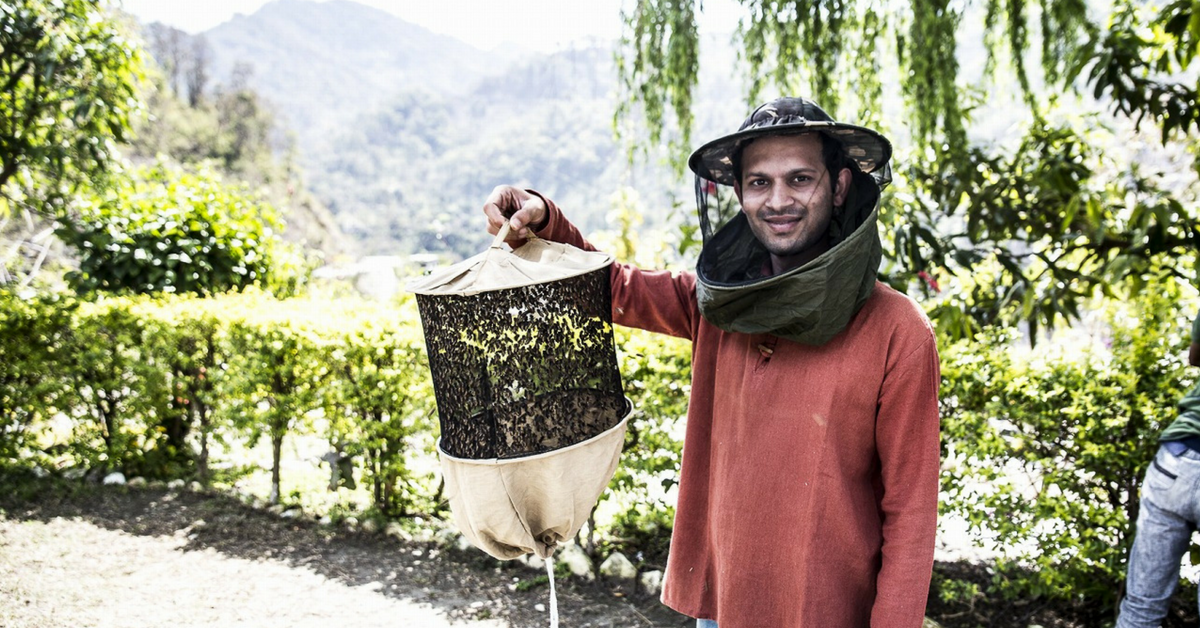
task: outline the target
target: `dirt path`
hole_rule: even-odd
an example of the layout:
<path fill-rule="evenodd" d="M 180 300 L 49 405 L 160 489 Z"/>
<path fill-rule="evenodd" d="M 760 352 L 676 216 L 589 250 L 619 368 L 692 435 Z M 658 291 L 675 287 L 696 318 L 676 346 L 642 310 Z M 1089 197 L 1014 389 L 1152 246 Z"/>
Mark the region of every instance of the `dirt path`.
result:
<path fill-rule="evenodd" d="M 253 628 L 546 628 L 549 624 L 544 573 L 513 562 L 497 562 L 478 550 L 461 551 L 428 543 L 401 542 L 387 536 L 327 527 L 306 520 L 287 520 L 223 495 L 159 488 L 99 487 L 59 481 L 9 482 L 0 474 L 0 628 L 223 628 L 227 626 Z M 937 564 L 928 613 L 944 627 L 1077 628 L 1104 625 L 1112 620 L 1110 609 L 1040 600 L 1008 599 L 984 593 L 993 573 L 988 565 L 963 561 Z M 662 606 L 655 597 L 612 582 L 587 583 L 575 578 L 558 582 L 561 628 L 694 628 L 692 621 Z M 1190 584 L 1177 594 L 1167 628 L 1196 627 L 1195 587 Z M 947 599 L 938 581 L 956 585 Z M 963 594 L 968 584 L 978 588 L 974 595 Z"/>
<path fill-rule="evenodd" d="M 496 620 L 453 622 L 430 606 L 377 594 L 385 585 L 377 583 L 355 587 L 275 560 L 259 561 L 225 557 L 211 548 L 196 552 L 186 552 L 186 543 L 170 537 L 141 537 L 100 528 L 87 521 L 58 518 L 48 522 L 7 522 L 0 525 L 5 560 L 0 566 L 0 596 L 19 603 L 0 612 L 6 626 L 90 626 L 115 628 L 176 625 L 191 626 L 286 626 L 322 628 L 346 622 L 352 625 L 396 625 L 397 618 L 405 618 L 401 624 L 437 628 L 455 625 L 495 628 L 504 625 Z"/>
<path fill-rule="evenodd" d="M 420 543 L 405 544 L 383 536 L 332 530 L 309 522 L 284 520 L 220 495 L 111 487 L 64 498 L 45 498 L 6 509 L 0 524 L 0 628 L 57 628 L 62 626 L 108 628 L 255 626 L 265 628 L 328 628 L 332 626 L 440 628 L 516 628 L 548 626 L 547 587 L 536 583 L 539 573 L 514 563 L 499 563 L 476 551 L 461 552 Z M 688 626 L 692 624 L 649 597 L 611 584 L 560 581 L 559 602 L 563 628 Z"/>

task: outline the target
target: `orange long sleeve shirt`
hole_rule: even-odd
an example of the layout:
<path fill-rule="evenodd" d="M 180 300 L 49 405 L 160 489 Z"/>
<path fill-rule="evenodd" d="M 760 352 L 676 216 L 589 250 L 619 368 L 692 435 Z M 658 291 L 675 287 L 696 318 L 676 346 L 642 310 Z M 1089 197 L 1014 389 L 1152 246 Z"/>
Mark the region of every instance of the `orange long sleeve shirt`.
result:
<path fill-rule="evenodd" d="M 698 312 L 694 274 L 644 270 L 616 263 L 611 270 L 614 322 L 692 340 L 692 382 L 676 514 L 662 602 L 686 615 L 717 620 L 722 628 L 784 628 L 921 627 L 933 565 L 938 495 L 939 441 L 938 390 L 941 372 L 931 324 L 911 299 L 880 283 L 846 329 L 819 348 L 768 336 L 725 332 L 706 322 Z M 550 201 L 542 237 L 594 250 Z"/>

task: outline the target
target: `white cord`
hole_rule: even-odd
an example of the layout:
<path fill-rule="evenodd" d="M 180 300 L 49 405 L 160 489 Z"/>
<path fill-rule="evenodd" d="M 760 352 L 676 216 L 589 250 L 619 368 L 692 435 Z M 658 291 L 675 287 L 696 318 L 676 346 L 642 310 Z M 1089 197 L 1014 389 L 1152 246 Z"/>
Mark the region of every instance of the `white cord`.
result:
<path fill-rule="evenodd" d="M 559 624 L 558 619 L 557 599 L 556 595 L 555 584 L 554 563 L 552 557 L 547 557 L 545 561 L 550 588 L 550 628 L 558 628 Z"/>

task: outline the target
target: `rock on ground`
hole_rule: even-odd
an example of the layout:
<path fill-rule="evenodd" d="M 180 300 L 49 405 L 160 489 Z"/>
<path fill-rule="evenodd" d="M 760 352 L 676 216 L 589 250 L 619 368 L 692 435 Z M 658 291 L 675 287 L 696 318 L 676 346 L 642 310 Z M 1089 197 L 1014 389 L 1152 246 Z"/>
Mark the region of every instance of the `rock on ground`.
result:
<path fill-rule="evenodd" d="M 552 557 L 558 563 L 565 564 L 569 570 L 573 575 L 591 580 L 595 578 L 592 561 L 577 543 L 570 543 L 559 548 Z"/>
<path fill-rule="evenodd" d="M 610 577 L 631 580 L 637 578 L 637 572 L 636 568 L 628 558 L 623 554 L 619 552 L 614 552 L 601 564 L 600 569 L 601 574 Z"/>

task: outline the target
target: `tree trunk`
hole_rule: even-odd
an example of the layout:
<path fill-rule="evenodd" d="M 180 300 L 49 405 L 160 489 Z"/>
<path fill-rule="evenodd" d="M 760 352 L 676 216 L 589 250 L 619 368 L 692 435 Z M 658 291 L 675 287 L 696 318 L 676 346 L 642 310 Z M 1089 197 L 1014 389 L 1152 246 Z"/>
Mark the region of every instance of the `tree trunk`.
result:
<path fill-rule="evenodd" d="M 434 512 L 436 513 L 443 512 L 448 507 L 448 503 L 443 503 L 443 496 L 445 489 L 445 478 L 440 476 L 438 487 L 435 493 L 433 503 Z"/>
<path fill-rule="evenodd" d="M 97 409 L 100 415 L 103 431 L 103 439 L 108 459 L 106 466 L 110 466 L 115 459 L 115 437 L 116 429 L 113 409 L 112 408 L 114 404 L 105 399 L 100 399 L 97 404 Z"/>
<path fill-rule="evenodd" d="M 190 433 L 195 414 L 192 396 L 188 391 L 181 388 L 179 382 L 193 377 L 191 373 L 186 373 L 181 369 L 173 369 L 172 378 L 175 390 L 168 391 L 169 398 L 167 405 L 172 411 L 170 416 L 165 418 L 163 426 L 167 440 L 167 446 L 172 460 L 177 460 L 186 455 L 186 437 Z"/>
<path fill-rule="evenodd" d="M 199 458 L 197 462 L 200 482 L 207 487 L 209 482 L 208 460 L 209 458 L 209 445 L 208 441 L 209 431 L 209 424 L 208 409 L 202 402 L 197 400 L 195 403 L 197 412 L 199 416 L 200 434 L 200 449 Z"/>
<path fill-rule="evenodd" d="M 372 494 L 375 506 L 381 510 L 385 511 L 383 501 L 383 479 L 381 476 L 382 470 L 380 450 L 376 448 L 368 448 L 369 459 L 368 463 L 372 472 Z"/>
<path fill-rule="evenodd" d="M 271 491 L 270 489 L 269 503 L 273 505 L 280 503 L 280 479 L 281 453 L 283 437 L 283 430 L 273 430 L 271 438 L 272 448 Z"/>
<path fill-rule="evenodd" d="M 587 522 L 586 554 L 594 560 L 598 557 L 597 554 L 595 540 L 595 515 L 599 502 L 592 507 Z"/>
<path fill-rule="evenodd" d="M 383 481 L 382 501 L 381 508 L 389 514 L 399 514 L 395 502 L 395 486 L 397 480 L 393 463 L 395 450 L 392 439 L 385 435 L 381 447 L 380 464 Z M 383 417 L 381 412 L 375 411 L 373 419 L 382 427 L 383 423 Z"/>
<path fill-rule="evenodd" d="M 16 174 L 18 168 L 18 164 L 16 158 L 14 158 L 5 162 L 0 167 L 0 189 L 4 186 L 12 176 Z"/>
<path fill-rule="evenodd" d="M 214 333 L 210 331 L 205 335 L 206 345 L 206 351 L 196 379 L 196 389 L 192 395 L 192 401 L 199 418 L 199 427 L 201 431 L 201 446 L 198 463 L 198 470 L 201 483 L 207 487 L 209 480 L 209 471 L 208 467 L 209 453 L 209 433 L 211 429 L 210 409 L 207 405 L 206 400 L 211 398 L 210 394 L 213 387 L 208 375 L 214 365 L 216 350 Z"/>

